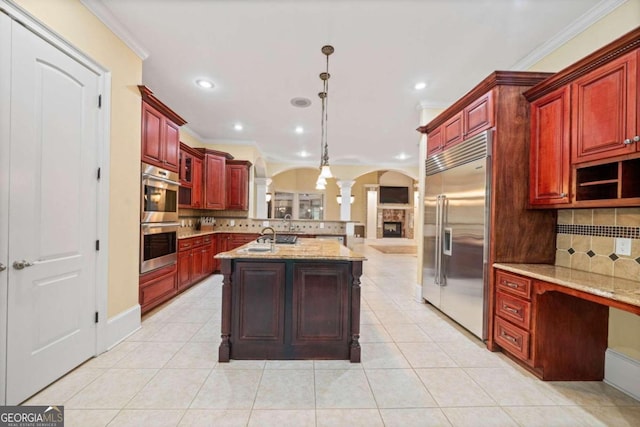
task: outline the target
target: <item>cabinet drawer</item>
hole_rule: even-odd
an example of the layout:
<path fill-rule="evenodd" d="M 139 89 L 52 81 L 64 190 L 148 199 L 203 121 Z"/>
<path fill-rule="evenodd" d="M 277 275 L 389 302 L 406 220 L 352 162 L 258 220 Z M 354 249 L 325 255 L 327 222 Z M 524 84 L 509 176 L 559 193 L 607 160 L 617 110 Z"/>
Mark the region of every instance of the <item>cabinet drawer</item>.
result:
<path fill-rule="evenodd" d="M 157 278 L 142 285 L 139 290 L 139 301 L 143 311 L 144 311 L 168 299 L 176 293 L 176 274 L 175 269 L 170 273 Z"/>
<path fill-rule="evenodd" d="M 197 237 L 192 239 L 193 241 L 193 247 L 203 246 L 203 237 Z"/>
<path fill-rule="evenodd" d="M 523 330 L 496 316 L 495 319 L 494 338 L 496 343 L 513 355 L 523 360 L 529 360 L 529 348 L 530 334 Z"/>
<path fill-rule="evenodd" d="M 498 291 L 496 294 L 496 314 L 522 328 L 528 330 L 530 326 L 530 313 L 531 303 L 527 301 L 517 298 L 505 293 Z"/>
<path fill-rule="evenodd" d="M 205 235 L 207 236 L 203 236 L 203 244 L 205 244 L 206 245 L 211 243 L 212 239 L 212 235 Z"/>
<path fill-rule="evenodd" d="M 497 290 L 509 293 L 511 294 L 529 299 L 530 297 L 532 285 L 532 280 L 528 278 L 521 276 L 505 272 L 500 270 L 496 270 L 496 284 Z"/>
<path fill-rule="evenodd" d="M 178 245 L 178 250 L 181 251 L 187 250 L 191 249 L 194 245 L 193 244 L 193 239 L 180 239 Z"/>

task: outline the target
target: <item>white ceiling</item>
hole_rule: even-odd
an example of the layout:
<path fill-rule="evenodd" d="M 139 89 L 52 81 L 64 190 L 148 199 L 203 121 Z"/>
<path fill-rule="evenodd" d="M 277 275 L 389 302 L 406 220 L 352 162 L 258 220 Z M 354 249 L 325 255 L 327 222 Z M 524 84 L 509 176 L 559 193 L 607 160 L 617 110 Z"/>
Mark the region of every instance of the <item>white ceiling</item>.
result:
<path fill-rule="evenodd" d="M 143 82 L 155 95 L 188 121 L 187 127 L 206 143 L 256 143 L 267 161 L 318 166 L 320 155 L 320 72 L 324 70 L 325 58 L 319 49 L 327 43 L 336 47 L 330 59 L 328 135 L 330 164 L 397 166 L 418 165 L 418 154 L 420 105 L 443 108 L 454 102 L 494 70 L 525 69 L 559 43 L 567 39 L 617 4 L 621 0 L 252 0 L 84 0 L 82 1 L 144 57 Z M 296 96 L 313 100 L 309 108 L 294 108 L 289 102 Z M 214 81 L 215 89 L 203 90 L 194 84 L 199 77 Z M 417 92 L 412 86 L 424 80 L 428 88 Z M 295 126 L 303 126 L 306 132 L 300 136 L 294 132 Z M 236 122 L 244 124 L 241 133 L 233 129 Z M 301 152 L 310 153 L 310 157 L 300 157 Z M 395 158 L 404 153 L 408 159 Z"/>

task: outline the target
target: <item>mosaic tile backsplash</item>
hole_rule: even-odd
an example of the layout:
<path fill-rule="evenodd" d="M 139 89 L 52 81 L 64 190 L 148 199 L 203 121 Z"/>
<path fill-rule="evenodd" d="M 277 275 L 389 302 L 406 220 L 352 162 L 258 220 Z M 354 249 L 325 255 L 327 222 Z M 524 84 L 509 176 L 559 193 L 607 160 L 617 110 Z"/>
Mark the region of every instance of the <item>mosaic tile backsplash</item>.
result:
<path fill-rule="evenodd" d="M 556 250 L 556 265 L 611 276 L 640 281 L 640 208 L 621 208 L 617 209 L 596 209 L 558 210 Z M 631 238 L 631 256 L 615 254 L 615 238 Z"/>

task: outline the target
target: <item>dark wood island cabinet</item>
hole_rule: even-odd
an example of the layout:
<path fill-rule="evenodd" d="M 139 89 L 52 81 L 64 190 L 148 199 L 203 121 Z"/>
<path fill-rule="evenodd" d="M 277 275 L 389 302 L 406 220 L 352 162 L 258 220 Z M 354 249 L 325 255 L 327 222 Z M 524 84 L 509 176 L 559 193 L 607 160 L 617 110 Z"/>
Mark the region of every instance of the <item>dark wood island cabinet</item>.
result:
<path fill-rule="evenodd" d="M 364 257 L 353 252 L 336 241 L 313 239 L 299 239 L 295 245 L 276 245 L 274 252 L 253 252 L 251 243 L 231 251 L 219 254 L 223 278 L 221 342 L 219 349 L 219 362 L 227 362 L 231 359 L 344 359 L 360 363 L 359 327 L 360 323 L 360 279 Z"/>

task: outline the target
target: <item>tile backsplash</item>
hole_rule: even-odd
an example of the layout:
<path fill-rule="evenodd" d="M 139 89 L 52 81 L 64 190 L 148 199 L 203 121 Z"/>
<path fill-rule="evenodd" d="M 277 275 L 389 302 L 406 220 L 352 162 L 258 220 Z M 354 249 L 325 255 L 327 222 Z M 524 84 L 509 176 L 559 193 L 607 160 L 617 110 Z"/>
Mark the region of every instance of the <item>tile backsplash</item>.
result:
<path fill-rule="evenodd" d="M 558 210 L 556 249 L 556 265 L 616 277 L 640 281 L 640 208 L 614 208 L 610 209 L 588 209 Z M 631 256 L 615 254 L 615 238 L 631 238 Z"/>

